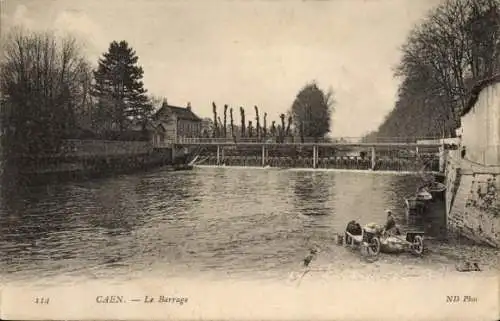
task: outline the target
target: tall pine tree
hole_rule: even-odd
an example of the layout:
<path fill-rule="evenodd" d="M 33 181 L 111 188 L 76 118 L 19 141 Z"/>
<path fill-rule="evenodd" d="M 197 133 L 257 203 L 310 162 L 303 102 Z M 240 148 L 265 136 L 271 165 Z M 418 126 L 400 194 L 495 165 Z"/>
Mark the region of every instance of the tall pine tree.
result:
<path fill-rule="evenodd" d="M 94 73 L 95 80 L 94 93 L 97 99 L 97 110 L 96 118 L 98 127 L 108 129 L 117 129 L 121 131 L 126 130 L 131 121 L 139 121 L 144 129 L 151 113 L 153 108 L 147 97 L 142 80 L 143 76 L 143 69 L 137 64 L 138 58 L 134 49 L 125 41 L 118 42 L 114 41 L 110 45 L 108 50 L 99 60 L 97 69 Z"/>

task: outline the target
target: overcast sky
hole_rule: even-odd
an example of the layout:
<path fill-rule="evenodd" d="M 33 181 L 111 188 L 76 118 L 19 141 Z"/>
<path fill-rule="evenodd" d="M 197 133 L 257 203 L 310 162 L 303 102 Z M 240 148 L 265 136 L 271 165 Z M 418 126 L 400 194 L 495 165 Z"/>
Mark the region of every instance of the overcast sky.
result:
<path fill-rule="evenodd" d="M 377 127 L 394 105 L 398 83 L 393 77 L 393 69 L 400 57 L 399 49 L 409 31 L 439 0 L 342 0 L 320 1 L 237 1 L 93 0 L 34 0 L 30 1 L 2 0 L 2 33 L 10 26 L 21 24 L 33 29 L 52 29 L 76 34 L 85 43 L 88 57 L 95 63 L 113 40 L 127 40 L 139 56 L 139 64 L 143 66 L 145 86 L 151 94 L 168 97 L 169 104 L 183 106 L 190 102 L 195 112 L 201 116 L 211 116 L 211 102 L 215 101 L 221 108 L 225 103 L 237 108 L 244 105 L 248 115 L 253 115 L 253 105 L 259 106 L 261 113 L 268 112 L 268 119 L 278 120 L 280 114 L 289 108 L 298 92 L 306 83 L 314 80 L 325 90 L 331 87 L 335 91 L 336 110 L 333 116 L 332 135 L 357 137 Z M 239 123 L 239 111 L 236 118 Z"/>

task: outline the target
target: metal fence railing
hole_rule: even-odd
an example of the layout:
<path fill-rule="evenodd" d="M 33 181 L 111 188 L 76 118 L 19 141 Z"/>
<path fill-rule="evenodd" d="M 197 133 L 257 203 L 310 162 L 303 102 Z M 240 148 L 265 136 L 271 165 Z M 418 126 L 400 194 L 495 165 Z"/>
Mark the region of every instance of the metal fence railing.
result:
<path fill-rule="evenodd" d="M 299 145 L 303 143 L 310 145 L 323 144 L 323 149 L 328 149 L 328 147 L 340 147 L 344 144 L 347 149 L 354 147 L 349 145 L 357 145 L 368 153 L 370 152 L 369 144 L 376 144 L 377 154 L 396 152 L 401 149 L 413 150 L 417 153 L 436 153 L 438 144 L 434 141 L 427 138 L 425 143 L 422 145 L 416 143 L 425 139 L 421 138 L 400 138 L 402 137 L 385 138 L 367 141 L 359 137 L 334 137 L 330 138 L 300 137 L 255 137 L 233 138 L 198 138 L 179 137 L 172 139 L 167 139 L 160 142 L 155 139 L 150 141 L 127 141 L 105 140 L 83 140 L 73 139 L 65 140 L 58 151 L 46 152 L 55 156 L 62 154 L 69 156 L 93 156 L 142 154 L 150 152 L 154 148 L 170 148 L 172 144 L 201 145 L 214 146 L 218 144 L 230 145 L 235 144 L 261 145 L 269 144 L 274 146 L 283 144 L 284 146 L 288 144 Z M 362 146 L 365 142 L 368 146 Z"/>
<path fill-rule="evenodd" d="M 411 144 L 415 144 L 419 142 L 423 144 L 439 144 L 439 138 L 427 137 L 382 137 L 375 139 L 365 139 L 362 137 L 329 137 L 325 138 L 311 137 L 252 137 L 234 138 L 230 137 L 224 138 L 200 138 L 196 137 L 192 138 L 184 137 L 179 137 L 171 139 L 167 139 L 157 144 L 207 144 L 242 143 L 321 143 L 344 144 L 357 144 L 361 143 L 374 144 L 403 144 L 407 143 Z"/>

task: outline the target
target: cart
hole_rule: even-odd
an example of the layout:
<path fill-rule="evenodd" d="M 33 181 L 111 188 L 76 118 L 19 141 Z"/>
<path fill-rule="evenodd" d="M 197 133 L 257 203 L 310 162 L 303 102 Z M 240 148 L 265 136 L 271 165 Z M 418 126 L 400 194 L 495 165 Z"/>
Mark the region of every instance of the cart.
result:
<path fill-rule="evenodd" d="M 366 249 L 367 254 L 374 256 L 380 253 L 396 253 L 408 251 L 416 255 L 422 255 L 424 251 L 424 232 L 420 231 L 413 231 L 405 233 L 405 235 L 395 235 L 387 233 L 382 233 L 383 229 L 379 226 L 374 224 L 367 225 L 362 228 L 357 222 L 351 221 L 347 226 L 345 233 L 345 245 L 354 248 Z"/>

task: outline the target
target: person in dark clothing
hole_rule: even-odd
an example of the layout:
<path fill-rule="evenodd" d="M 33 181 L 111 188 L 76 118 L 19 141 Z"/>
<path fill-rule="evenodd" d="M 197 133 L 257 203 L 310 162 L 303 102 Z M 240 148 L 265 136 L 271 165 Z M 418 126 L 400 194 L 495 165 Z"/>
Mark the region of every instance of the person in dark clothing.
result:
<path fill-rule="evenodd" d="M 391 210 L 387 210 L 387 220 L 385 226 L 384 224 L 384 228 L 383 233 L 389 232 L 396 227 L 396 223 Z"/>
<path fill-rule="evenodd" d="M 362 233 L 362 228 L 360 224 L 354 220 L 353 220 L 349 222 L 346 228 L 346 231 L 354 235 L 361 235 Z"/>

